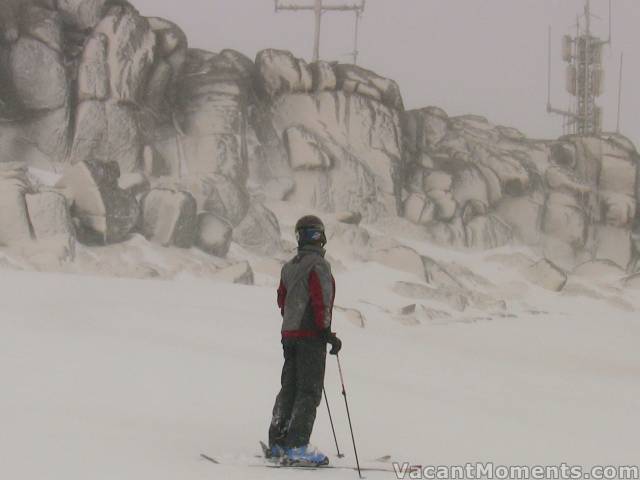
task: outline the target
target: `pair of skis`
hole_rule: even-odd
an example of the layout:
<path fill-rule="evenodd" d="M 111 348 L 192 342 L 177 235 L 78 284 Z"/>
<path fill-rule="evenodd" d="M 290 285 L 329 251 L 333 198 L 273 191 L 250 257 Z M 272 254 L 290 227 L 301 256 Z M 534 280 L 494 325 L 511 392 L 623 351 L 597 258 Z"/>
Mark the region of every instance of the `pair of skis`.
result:
<path fill-rule="evenodd" d="M 275 469 L 282 468 L 286 469 L 303 470 L 311 471 L 329 469 L 342 470 L 359 471 L 356 467 L 338 465 L 296 464 L 291 465 L 279 463 L 277 460 L 268 459 L 268 447 L 262 442 L 260 442 L 264 457 L 266 463 L 259 463 L 249 464 L 248 467 L 255 468 L 271 468 Z M 380 467 L 361 467 L 360 471 L 377 472 L 394 472 L 394 470 Z M 214 464 L 221 464 L 221 462 L 210 456 L 203 453 L 199 457 Z"/>

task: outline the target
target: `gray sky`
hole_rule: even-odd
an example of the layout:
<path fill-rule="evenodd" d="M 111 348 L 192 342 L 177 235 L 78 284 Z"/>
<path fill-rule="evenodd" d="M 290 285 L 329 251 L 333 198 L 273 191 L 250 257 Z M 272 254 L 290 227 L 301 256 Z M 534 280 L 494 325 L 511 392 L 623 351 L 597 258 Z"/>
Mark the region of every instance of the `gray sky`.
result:
<path fill-rule="evenodd" d="M 469 113 L 484 115 L 492 122 L 518 127 L 530 137 L 556 137 L 562 133 L 560 118 L 546 114 L 547 26 L 553 25 L 553 104 L 566 109 L 570 99 L 564 92 L 564 66 L 560 57 L 560 37 L 575 30 L 576 16 L 583 8 L 584 0 L 369 0 L 361 29 L 361 54 L 359 64 L 394 79 L 400 84 L 407 109 L 437 104 L 453 115 Z M 291 50 L 295 55 L 309 59 L 312 52 L 313 17 L 311 13 L 274 12 L 274 1 L 268 0 L 131 0 L 146 16 L 162 16 L 179 24 L 188 35 L 191 46 L 216 51 L 231 47 L 253 58 L 258 50 L 271 47 Z M 614 0 L 614 29 L 613 48 L 605 50 L 606 90 L 598 102 L 605 108 L 604 124 L 605 130 L 614 130 L 616 121 L 619 56 L 624 51 L 625 71 L 623 93 L 622 131 L 640 146 L 640 98 L 636 86 L 640 84 L 640 0 Z M 353 14 L 328 13 L 324 18 L 322 58 L 329 60 L 350 61 L 347 53 L 353 49 Z M 594 29 L 603 39 L 608 33 L 608 0 L 592 0 L 592 8 L 603 20 L 594 19 Z M 311 0 L 281 0 L 290 3 L 303 3 Z M 342 0 L 325 0 L 335 3 Z"/>

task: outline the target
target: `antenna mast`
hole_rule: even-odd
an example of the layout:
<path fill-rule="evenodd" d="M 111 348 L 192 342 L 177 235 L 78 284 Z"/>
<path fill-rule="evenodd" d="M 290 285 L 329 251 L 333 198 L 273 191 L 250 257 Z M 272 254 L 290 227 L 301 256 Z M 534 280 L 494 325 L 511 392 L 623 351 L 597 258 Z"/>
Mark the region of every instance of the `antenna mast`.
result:
<path fill-rule="evenodd" d="M 618 101 L 617 118 L 616 131 L 619 135 L 620 131 L 621 105 L 622 96 L 623 76 L 623 53 L 621 53 L 620 58 L 619 84 L 618 87 Z"/>
<path fill-rule="evenodd" d="M 282 5 L 279 0 L 275 0 L 275 7 L 276 13 L 282 11 L 313 11 L 315 19 L 313 62 L 320 60 L 321 27 L 322 25 L 322 14 L 329 12 L 353 12 L 356 14 L 355 37 L 355 42 L 353 54 L 354 64 L 357 62 L 358 52 L 359 23 L 362 15 L 365 9 L 365 4 L 366 0 L 362 0 L 359 4 L 324 5 L 323 0 L 314 0 L 314 5 L 302 5 L 294 4 Z"/>
<path fill-rule="evenodd" d="M 596 103 L 596 99 L 604 93 L 604 70 L 602 66 L 602 53 L 604 45 L 610 45 L 612 36 L 611 27 L 611 0 L 609 0 L 609 35 L 607 40 L 603 41 L 592 35 L 592 25 L 591 0 L 585 0 L 584 14 L 585 22 L 583 31 L 578 17 L 576 36 L 564 35 L 562 45 L 562 59 L 567 63 L 566 88 L 568 92 L 574 99 L 575 109 L 562 110 L 553 108 L 550 101 L 551 79 L 551 36 L 549 32 L 549 62 L 547 111 L 564 117 L 571 133 L 586 136 L 599 134 L 602 129 L 602 110 Z"/>

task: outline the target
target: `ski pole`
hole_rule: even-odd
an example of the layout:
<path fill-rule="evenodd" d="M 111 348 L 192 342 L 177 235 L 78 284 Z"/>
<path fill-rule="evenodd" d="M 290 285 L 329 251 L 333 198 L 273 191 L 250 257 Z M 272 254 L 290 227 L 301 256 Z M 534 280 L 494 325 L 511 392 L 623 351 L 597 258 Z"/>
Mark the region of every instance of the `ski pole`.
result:
<path fill-rule="evenodd" d="M 343 375 L 341 367 L 339 355 L 336 355 L 339 373 L 342 389 L 342 394 L 344 398 L 349 425 L 354 451 L 357 467 L 358 474 L 360 479 L 363 479 L 362 475 L 358 457 L 353 429 L 350 414 L 347 398 Z"/>
<path fill-rule="evenodd" d="M 333 421 L 325 388 L 323 387 L 323 391 L 324 395 L 330 422 L 333 435 L 337 451 L 337 457 L 340 458 L 344 457 L 344 455 L 340 453 L 336 434 Z"/>

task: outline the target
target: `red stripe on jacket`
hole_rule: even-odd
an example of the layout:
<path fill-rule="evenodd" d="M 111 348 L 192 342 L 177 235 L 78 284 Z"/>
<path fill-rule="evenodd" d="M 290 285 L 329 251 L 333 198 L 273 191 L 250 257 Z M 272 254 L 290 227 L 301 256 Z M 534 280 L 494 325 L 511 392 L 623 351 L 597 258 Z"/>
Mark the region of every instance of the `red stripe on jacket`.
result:
<path fill-rule="evenodd" d="M 319 336 L 320 331 L 310 330 L 292 330 L 288 331 L 282 331 L 282 338 L 290 339 L 299 338 L 314 338 Z"/>
<path fill-rule="evenodd" d="M 277 299 L 278 307 L 280 308 L 282 316 L 284 316 L 284 311 L 287 292 L 287 290 L 282 280 L 281 281 L 279 287 L 277 291 Z"/>

